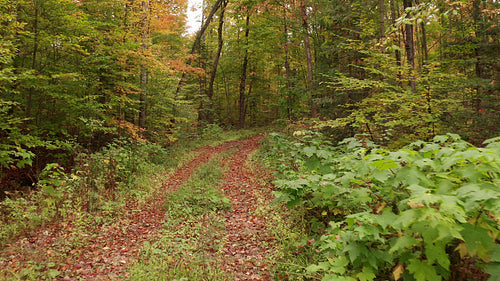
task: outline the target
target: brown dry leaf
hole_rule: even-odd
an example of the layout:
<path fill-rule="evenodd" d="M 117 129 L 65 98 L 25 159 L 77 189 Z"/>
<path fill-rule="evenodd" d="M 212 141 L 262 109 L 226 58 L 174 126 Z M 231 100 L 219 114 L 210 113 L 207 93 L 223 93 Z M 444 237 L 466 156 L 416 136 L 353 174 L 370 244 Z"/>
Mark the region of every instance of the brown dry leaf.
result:
<path fill-rule="evenodd" d="M 401 275 L 404 273 L 405 269 L 403 265 L 402 264 L 398 264 L 393 270 L 393 274 L 394 278 L 396 281 L 400 279 Z"/>
<path fill-rule="evenodd" d="M 411 208 L 423 208 L 426 206 L 423 203 L 419 202 L 416 203 L 412 202 L 411 198 L 407 203 L 407 205 Z"/>
<path fill-rule="evenodd" d="M 375 206 L 374 210 L 376 214 L 377 213 L 378 214 L 379 213 L 386 207 L 387 203 L 385 202 L 380 202 Z"/>

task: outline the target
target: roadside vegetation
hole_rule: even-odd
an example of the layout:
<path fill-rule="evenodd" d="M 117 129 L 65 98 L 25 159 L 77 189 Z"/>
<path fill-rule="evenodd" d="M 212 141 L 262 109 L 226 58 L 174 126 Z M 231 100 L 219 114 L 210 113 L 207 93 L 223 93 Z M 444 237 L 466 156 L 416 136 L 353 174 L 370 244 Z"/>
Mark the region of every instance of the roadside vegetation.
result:
<path fill-rule="evenodd" d="M 440 135 L 427 142 L 418 141 L 397 150 L 389 150 L 361 138 L 349 138 L 334 145 L 318 132 L 300 130 L 290 134 L 271 133 L 262 149 L 266 164 L 276 171 L 275 202 L 288 205 L 294 215 L 293 221 L 302 223 L 298 231 L 287 230 L 282 243 L 284 251 L 281 255 L 282 260 L 276 268 L 279 277 L 289 280 L 418 280 L 496 280 L 500 274 L 500 247 L 498 243 L 500 210 L 500 138 L 486 140 L 482 148 L 473 146 L 454 134 Z"/>
<path fill-rule="evenodd" d="M 220 127 L 213 125 L 192 133 L 176 143 L 166 147 L 150 143 L 125 139 L 116 140 L 96 153 L 78 153 L 73 169 L 68 170 L 56 163 L 47 165 L 41 174 L 40 179 L 27 192 L 19 191 L 7 192 L 5 199 L 1 202 L 0 231 L 0 249 L 7 250 L 15 241 L 24 240 L 29 247 L 15 250 L 23 253 L 31 259 L 26 267 L 13 270 L 0 270 L 0 280 L 22 279 L 29 280 L 52 279 L 61 275 L 59 262 L 80 254 L 75 250 L 87 244 L 96 234 L 97 229 L 107 226 L 112 226 L 122 219 L 126 206 L 137 211 L 146 209 L 155 196 L 166 196 L 158 191 L 176 168 L 196 157 L 195 148 L 202 146 L 219 144 L 223 142 L 248 137 L 256 132 L 250 131 L 224 131 Z M 198 171 L 198 179 L 192 179 L 184 186 L 173 194 L 168 196 L 167 221 L 171 227 L 183 219 L 176 216 L 174 206 L 181 208 L 176 212 L 183 212 L 189 227 L 201 217 L 207 222 L 215 217 L 211 204 L 227 206 L 226 200 L 218 202 L 220 194 L 215 191 L 216 177 L 223 171 L 213 162 L 204 171 Z M 64 227 L 68 233 L 65 237 L 48 237 L 54 242 L 48 254 L 29 245 L 29 237 L 34 236 L 38 229 L 47 229 L 51 232 Z M 187 209 L 190 205 L 178 206 L 179 196 L 195 196 L 199 199 L 208 194 L 204 192 L 211 192 L 206 205 L 190 206 L 199 209 L 190 214 Z M 156 247 L 170 238 L 167 234 L 177 230 L 166 228 L 164 238 L 145 246 L 142 260 L 153 252 L 147 250 Z M 194 189 L 201 180 L 207 181 L 206 189 Z M 134 269 L 132 272 L 141 276 L 140 269 Z M 11 253 L 12 249 L 1 254 L 6 256 Z M 214 228 L 222 225 L 215 223 Z M 186 228 L 185 232 L 193 233 Z M 192 204 L 197 200 L 191 199 Z M 135 268 L 140 268 L 138 263 Z"/>

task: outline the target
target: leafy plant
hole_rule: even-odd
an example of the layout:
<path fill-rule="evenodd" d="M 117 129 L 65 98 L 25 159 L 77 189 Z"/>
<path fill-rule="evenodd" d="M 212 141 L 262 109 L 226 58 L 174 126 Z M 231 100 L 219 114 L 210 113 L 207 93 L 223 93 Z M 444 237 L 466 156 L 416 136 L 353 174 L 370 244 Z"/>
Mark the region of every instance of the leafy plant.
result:
<path fill-rule="evenodd" d="M 215 124 L 208 124 L 202 131 L 202 137 L 206 139 L 213 140 L 221 140 L 222 134 L 223 134 L 223 130 L 219 125 Z"/>
<path fill-rule="evenodd" d="M 310 273 L 318 273 L 323 280 L 373 280 L 383 278 L 426 280 L 437 280 L 448 279 L 461 270 L 457 260 L 473 259 L 492 276 L 497 276 L 500 265 L 497 255 L 500 249 L 495 241 L 500 233 L 498 225 L 500 214 L 500 146 L 498 138 L 485 141 L 486 148 L 478 148 L 461 140 L 458 135 L 450 134 L 443 136 L 437 136 L 430 142 L 417 141 L 398 151 L 385 150 L 365 141 L 347 139 L 337 147 L 330 147 L 320 141 L 312 142 L 307 138 L 286 147 L 295 149 L 295 167 L 280 166 L 281 178 L 275 182 L 280 189 L 277 193 L 277 200 L 286 202 L 290 206 L 306 206 L 317 219 L 330 223 L 321 236 L 317 245 L 322 261 L 311 265 L 306 269 Z M 277 149 L 268 155 L 279 159 L 278 149 L 284 147 L 283 142 L 291 142 L 282 136 L 274 135 Z"/>
<path fill-rule="evenodd" d="M 35 153 L 31 150 L 36 147 L 45 147 L 49 149 L 53 149 L 57 147 L 48 141 L 44 141 L 37 137 L 23 130 L 23 124 L 29 119 L 16 117 L 8 113 L 19 105 L 15 102 L 11 102 L 0 99 L 0 167 L 2 170 L 11 166 L 14 165 L 18 168 L 22 168 L 26 166 L 31 166 L 35 157 Z"/>

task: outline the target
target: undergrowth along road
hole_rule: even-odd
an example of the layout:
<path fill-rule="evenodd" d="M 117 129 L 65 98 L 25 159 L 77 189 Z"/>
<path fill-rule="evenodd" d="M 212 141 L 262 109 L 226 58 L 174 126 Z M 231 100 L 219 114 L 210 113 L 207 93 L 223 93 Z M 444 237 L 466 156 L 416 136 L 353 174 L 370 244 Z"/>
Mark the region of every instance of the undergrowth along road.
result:
<path fill-rule="evenodd" d="M 193 158 L 176 170 L 145 204 L 129 201 L 117 220 L 105 223 L 92 222 L 85 216 L 47 224 L 32 231 L 9 244 L 0 253 L 0 279 L 5 280 L 23 279 L 28 280 L 152 280 L 141 270 L 155 264 L 160 266 L 156 278 L 164 280 L 174 272 L 176 280 L 192 280 L 193 276 L 199 280 L 270 280 L 269 269 L 272 262 L 270 257 L 273 247 L 273 238 L 267 230 L 266 217 L 257 211 L 260 205 L 270 203 L 270 186 L 265 179 L 270 176 L 248 157 L 258 148 L 262 134 L 245 139 L 227 142 L 214 146 L 205 146 L 194 151 Z M 195 216 L 177 216 L 180 220 L 166 214 L 170 206 L 176 206 L 172 194 L 186 185 L 208 194 L 210 202 L 217 203 Z M 220 170 L 211 182 L 207 182 L 205 176 L 215 170 Z M 186 243 L 187 236 L 195 237 L 196 243 L 192 244 Z M 189 255 L 190 251 L 206 258 L 199 260 Z M 211 189 L 199 189 L 203 185 L 211 185 L 219 190 Z M 194 248 L 181 249 L 184 244 Z M 185 233 L 186 237 L 180 237 L 179 233 Z M 190 180 L 197 175 L 198 181 Z M 177 209 L 181 214 L 187 210 Z"/>

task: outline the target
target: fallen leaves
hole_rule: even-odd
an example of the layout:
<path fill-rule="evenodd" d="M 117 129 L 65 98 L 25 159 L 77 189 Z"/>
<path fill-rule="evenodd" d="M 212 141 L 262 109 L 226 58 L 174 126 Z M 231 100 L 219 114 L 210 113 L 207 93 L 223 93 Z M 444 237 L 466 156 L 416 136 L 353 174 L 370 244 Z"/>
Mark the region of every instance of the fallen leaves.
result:
<path fill-rule="evenodd" d="M 235 280 L 270 280 L 270 276 L 268 271 L 269 265 L 265 262 L 272 248 L 264 245 L 271 245 L 272 238 L 268 232 L 264 218 L 255 215 L 259 197 L 263 194 L 270 196 L 270 190 L 261 191 L 267 187 L 257 183 L 261 178 L 257 171 L 246 168 L 245 164 L 249 154 L 258 148 L 258 144 L 255 140 L 247 143 L 239 149 L 237 153 L 230 158 L 226 164 L 230 169 L 224 176 L 224 180 L 225 184 L 222 188 L 225 194 L 231 200 L 233 212 L 226 212 L 226 244 L 224 248 L 225 263 L 224 267 L 226 271 L 231 272 L 235 275 Z"/>
<path fill-rule="evenodd" d="M 172 174 L 152 202 L 141 206 L 136 202 L 128 201 L 119 219 L 107 224 L 89 221 L 83 229 L 77 218 L 69 218 L 64 221 L 48 224 L 35 230 L 27 236 L 7 245 L 0 253 L 0 267 L 13 272 L 20 272 L 34 264 L 45 264 L 44 269 L 47 275 L 62 280 L 99 280 L 122 279 L 127 277 L 127 269 L 137 257 L 143 243 L 157 238 L 165 217 L 163 212 L 164 196 L 169 190 L 174 190 L 187 180 L 200 165 L 207 162 L 215 155 L 232 150 L 237 152 L 226 160 L 227 171 L 224 176 L 224 184 L 221 188 L 232 203 L 232 210 L 223 214 L 226 222 L 225 246 L 222 254 L 225 258 L 225 264 L 221 266 L 225 271 L 234 273 L 236 280 L 270 280 L 268 270 L 270 266 L 266 261 L 268 255 L 272 250 L 272 237 L 266 232 L 266 219 L 254 214 L 259 200 L 263 193 L 270 198 L 269 186 L 262 184 L 262 178 L 258 170 L 250 169 L 246 166 L 248 155 L 258 148 L 259 135 L 248 139 L 229 142 L 213 147 L 203 147 L 197 150 L 194 158 Z M 214 250 L 207 244 L 207 253 Z"/>

